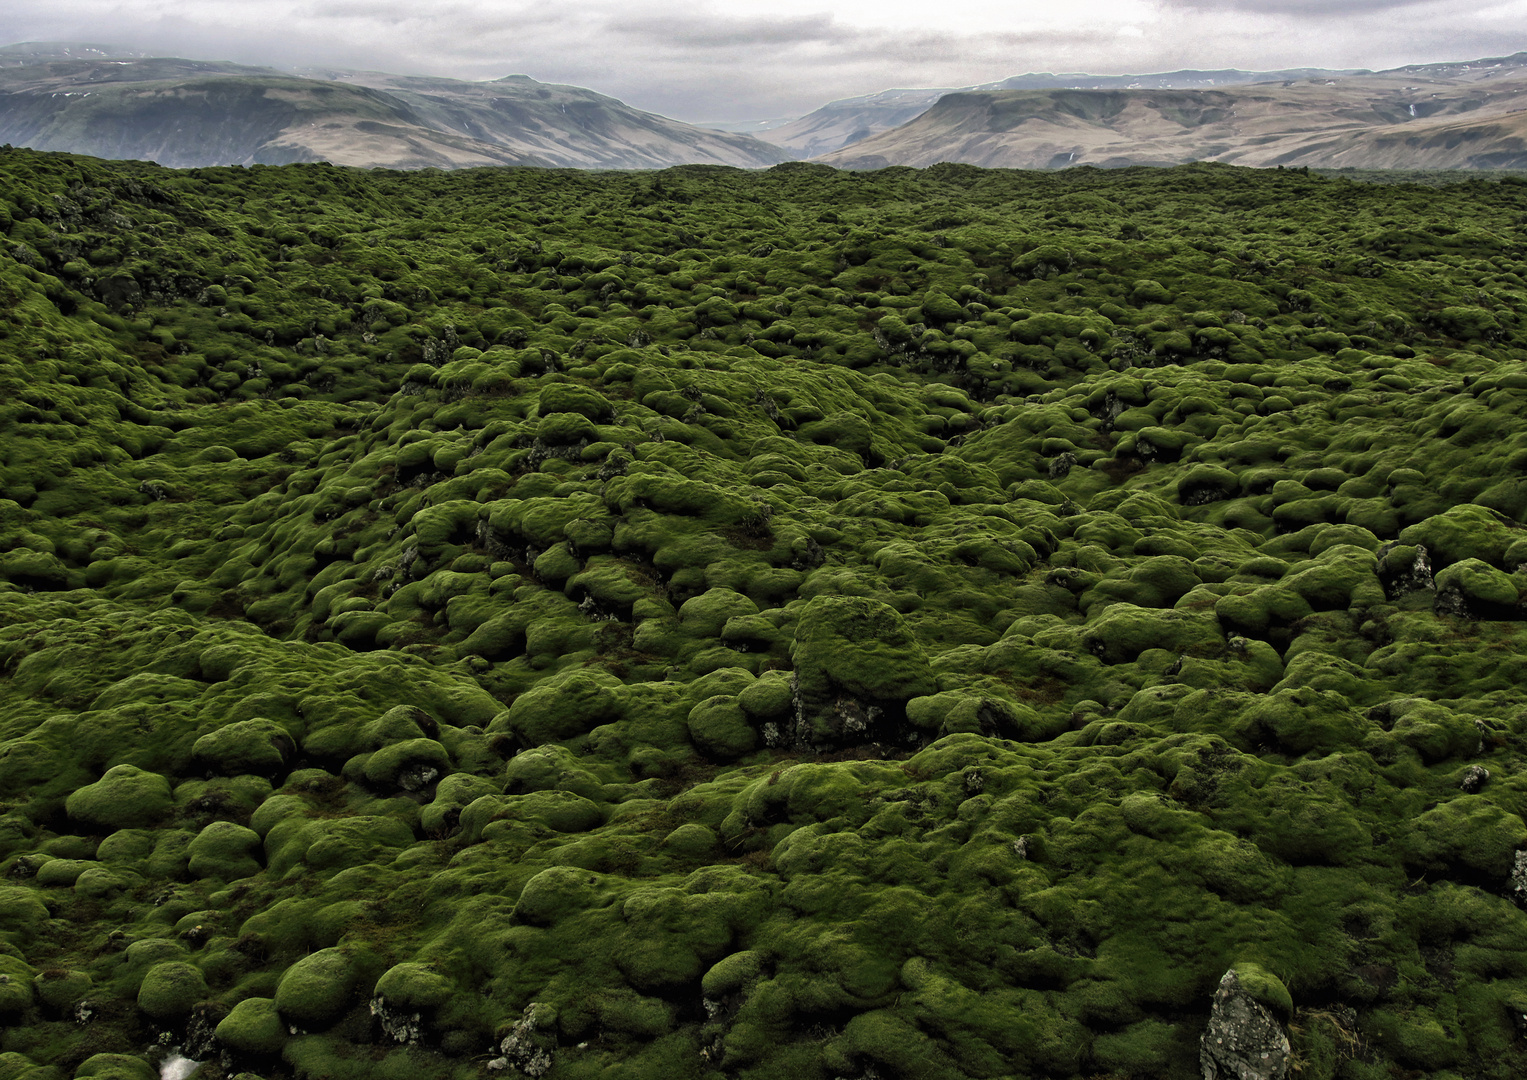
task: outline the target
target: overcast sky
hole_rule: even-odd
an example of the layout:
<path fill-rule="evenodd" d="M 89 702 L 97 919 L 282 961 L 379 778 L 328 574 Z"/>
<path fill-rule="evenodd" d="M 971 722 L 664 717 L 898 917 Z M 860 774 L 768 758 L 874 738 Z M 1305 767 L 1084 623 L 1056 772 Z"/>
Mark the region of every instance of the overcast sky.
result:
<path fill-rule="evenodd" d="M 1527 50 L 1527 0 L 1071 0 L 1061 3 L 1024 0 L 850 0 L 739 0 L 681 6 L 645 0 L 19 0 L 0 1 L 0 43 L 33 40 L 96 41 L 128 45 L 163 54 L 286 66 L 329 65 L 484 80 L 518 72 L 543 81 L 581 84 L 641 108 L 688 120 L 729 120 L 800 115 L 832 99 L 897 87 L 970 85 L 1037 70 L 1110 74 L 1230 67 L 1260 70 L 1297 66 L 1382 68 L 1420 62 L 1469 59 Z"/>

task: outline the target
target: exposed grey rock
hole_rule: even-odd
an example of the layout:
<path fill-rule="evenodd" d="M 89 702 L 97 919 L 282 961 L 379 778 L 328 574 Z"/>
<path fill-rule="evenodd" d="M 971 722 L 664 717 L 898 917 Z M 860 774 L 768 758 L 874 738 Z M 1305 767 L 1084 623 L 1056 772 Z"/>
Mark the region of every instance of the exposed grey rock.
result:
<path fill-rule="evenodd" d="M 1215 993 L 1209 1025 L 1201 1040 L 1201 1069 L 1203 1080 L 1282 1080 L 1288 1075 L 1290 1048 L 1288 1037 L 1274 1015 L 1242 989 L 1234 969 L 1225 972 Z"/>
<path fill-rule="evenodd" d="M 1460 787 L 1464 792 L 1472 794 L 1478 792 L 1490 778 L 1490 772 L 1482 766 L 1472 765 L 1465 772 L 1460 783 Z"/>
<path fill-rule="evenodd" d="M 1468 618 L 1471 614 L 1467 600 L 1460 589 L 1455 585 L 1437 591 L 1434 603 L 1434 613 L 1440 616 L 1449 616 L 1461 618 Z"/>
<path fill-rule="evenodd" d="M 1436 588 L 1427 549 L 1424 545 L 1416 545 L 1412 556 L 1408 559 L 1401 558 L 1397 550 L 1402 547 L 1397 541 L 1382 546 L 1377 553 L 1380 578 L 1388 598 L 1393 600 L 1418 591 L 1428 591 L 1435 592 Z"/>
<path fill-rule="evenodd" d="M 216 1026 L 227 1013 L 225 1007 L 209 1002 L 198 1004 L 193 1009 L 180 1050 L 186 1058 L 200 1061 L 214 1056 L 218 1046 L 215 1033 Z"/>
<path fill-rule="evenodd" d="M 1511 899 L 1520 906 L 1527 907 L 1527 851 L 1516 851 L 1515 856 L 1515 863 L 1507 884 L 1506 896 Z"/>
<path fill-rule="evenodd" d="M 423 1033 L 422 1013 L 417 1010 L 410 1010 L 393 1005 L 380 996 L 376 996 L 370 1003 L 371 1014 L 376 1017 L 385 1035 L 396 1042 L 418 1044 Z"/>
<path fill-rule="evenodd" d="M 555 1021 L 554 1009 L 542 1003 L 533 1002 L 527 1005 L 521 1018 L 501 1042 L 499 1048 L 502 1056 L 489 1061 L 486 1068 L 497 1071 L 512 1069 L 526 1076 L 538 1079 L 552 1068 L 554 1041 L 550 1034 L 543 1034 L 541 1029 L 551 1027 Z"/>
<path fill-rule="evenodd" d="M 1050 464 L 1049 473 L 1050 479 L 1058 479 L 1066 477 L 1078 461 L 1075 454 L 1067 451 L 1056 457 Z"/>

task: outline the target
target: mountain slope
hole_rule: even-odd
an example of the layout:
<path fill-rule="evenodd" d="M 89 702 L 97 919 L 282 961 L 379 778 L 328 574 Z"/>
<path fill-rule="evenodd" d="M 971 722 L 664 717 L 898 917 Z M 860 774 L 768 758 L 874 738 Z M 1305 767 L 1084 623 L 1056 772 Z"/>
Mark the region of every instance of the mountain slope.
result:
<path fill-rule="evenodd" d="M 926 166 L 943 160 L 1000 167 L 1053 168 L 1083 163 L 1107 167 L 1214 160 L 1250 165 L 1394 168 L 1527 168 L 1527 142 L 1522 138 L 1527 115 L 1527 54 L 1500 60 L 1335 78 L 1318 78 L 1206 90 L 1021 90 L 970 92 L 945 96 L 927 112 L 903 126 L 821 158 L 827 164 L 860 169 L 897 165 Z"/>
<path fill-rule="evenodd" d="M 551 163 L 432 129 L 400 102 L 373 90 L 292 77 L 263 69 L 173 60 L 68 61 L 0 70 L 0 140 L 41 150 L 67 151 L 101 157 L 149 159 L 175 168 L 217 164 L 273 164 L 325 160 L 348 165 L 407 167 Z"/>
<path fill-rule="evenodd" d="M 619 101 L 580 87 L 541 83 L 521 74 L 484 84 L 444 78 L 394 76 L 386 73 L 342 71 L 330 74 L 338 82 L 375 89 L 401 102 L 433 128 L 509 149 L 519 154 L 540 157 L 564 167 L 601 168 L 651 168 L 691 162 L 753 168 L 776 164 L 792 156 L 750 136 L 717 132 L 632 108 Z"/>
<path fill-rule="evenodd" d="M 541 84 L 521 75 L 489 84 L 331 71 L 323 79 L 228 63 L 172 59 L 106 59 L 48 59 L 0 68 L 0 141 L 45 150 L 66 151 L 110 158 L 143 158 L 178 167 L 224 164 L 272 164 L 324 160 L 351 166 L 404 168 L 509 165 L 639 169 L 703 163 L 765 168 L 788 157 L 783 151 L 747 136 L 713 132 L 644 112 L 581 88 Z"/>
<path fill-rule="evenodd" d="M 76 42 L 51 42 L 29 41 L 0 47 L 0 67 L 22 66 L 50 60 L 125 58 L 145 58 L 151 54 L 119 46 L 96 43 Z"/>
<path fill-rule="evenodd" d="M 792 122 L 756 132 L 759 136 L 808 158 L 828 154 L 905 123 L 922 114 L 944 95 L 963 92 L 1024 89 L 1195 89 L 1260 82 L 1278 82 L 1302 78 L 1328 78 L 1357 73 L 1317 69 L 1259 72 L 1228 69 L 1211 71 L 1191 70 L 1139 75 L 1094 75 L 1083 73 L 1027 73 L 999 81 L 962 88 L 900 88 L 834 101 Z"/>

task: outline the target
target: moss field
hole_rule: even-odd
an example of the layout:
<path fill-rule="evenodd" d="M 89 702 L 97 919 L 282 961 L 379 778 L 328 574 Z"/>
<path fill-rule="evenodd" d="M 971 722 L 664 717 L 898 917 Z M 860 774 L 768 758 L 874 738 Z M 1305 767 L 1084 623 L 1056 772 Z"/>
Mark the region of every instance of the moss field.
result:
<path fill-rule="evenodd" d="M 363 172 L 320 165 L 179 171 L 4 148 L 0 166 L 0 1080 L 152 1079 L 172 1046 L 203 1062 L 197 1077 L 884 1080 L 1192 1077 L 1219 977 L 1232 966 L 1288 1027 L 1299 1080 L 1527 1076 L 1527 565 L 1527 182 L 1386 183 L 1219 166 L 1023 174 L 950 165 L 853 174 L 802 164 L 768 170 Z"/>

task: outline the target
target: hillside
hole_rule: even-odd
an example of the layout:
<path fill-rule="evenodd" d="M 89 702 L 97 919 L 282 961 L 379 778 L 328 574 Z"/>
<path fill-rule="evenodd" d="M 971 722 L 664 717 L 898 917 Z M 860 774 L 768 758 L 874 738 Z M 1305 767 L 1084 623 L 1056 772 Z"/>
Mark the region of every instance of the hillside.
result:
<path fill-rule="evenodd" d="M 481 84 L 442 78 L 405 77 L 369 72 L 335 72 L 332 77 L 347 84 L 373 88 L 399 100 L 431 127 L 549 161 L 563 167 L 596 168 L 650 168 L 681 164 L 719 164 L 751 169 L 776 164 L 789 156 L 763 141 L 745 135 L 723 134 L 634 109 L 612 98 L 578 87 L 541 83 L 520 74 Z"/>
<path fill-rule="evenodd" d="M 25 66 L 44 61 L 63 60 L 117 59 L 146 58 L 152 54 L 120 46 L 97 43 L 31 41 L 0 46 L 0 66 Z"/>
<path fill-rule="evenodd" d="M 57 59 L 0 68 L 0 141 L 31 148 L 154 161 L 174 167 L 226 164 L 272 164 L 325 160 L 344 165 L 400 168 L 520 165 L 602 168 L 650 168 L 687 163 L 709 163 L 758 167 L 781 161 L 785 154 L 750 137 L 717 133 L 645 113 L 581 88 L 541 84 L 520 75 L 489 84 L 335 71 L 322 80 L 227 63 L 162 59 Z"/>
<path fill-rule="evenodd" d="M 1029 73 L 994 82 L 961 88 L 895 89 L 834 101 L 787 124 L 776 124 L 757 131 L 759 138 L 779 145 L 805 159 L 822 156 L 903 124 L 921 115 L 946 93 L 1017 89 L 1121 89 L 1125 90 L 1216 87 L 1223 85 L 1307 78 L 1331 78 L 1356 72 L 1303 69 L 1284 71 L 1256 72 L 1228 69 L 1211 71 L 1187 70 L 1156 74 L 1103 76 L 1080 73 Z"/>
<path fill-rule="evenodd" d="M 631 174 L 515 169 L 370 173 L 324 165 L 174 170 L 9 149 L 0 168 L 0 1065 L 6 1076 L 152 1079 L 172 1053 L 203 1062 L 198 1079 L 1026 1080 L 1262 1075 L 1331 1080 L 1527 1075 L 1527 408 L 1526 183 L 1377 184 L 1224 166 L 1027 173 L 954 166 L 850 174 L 798 163 L 755 173 L 710 166 Z"/>
<path fill-rule="evenodd" d="M 920 167 L 947 160 L 993 167 L 1054 168 L 1084 164 L 1111 167 L 1135 164 L 1163 165 L 1206 159 L 1253 166 L 1474 169 L 1527 167 L 1527 144 L 1521 136 L 1527 113 L 1527 54 L 1464 65 L 1438 65 L 1351 76 L 1295 80 L 1202 90 L 1023 90 L 970 92 L 946 96 L 912 122 L 819 159 L 845 168 L 880 168 L 892 164 Z"/>

